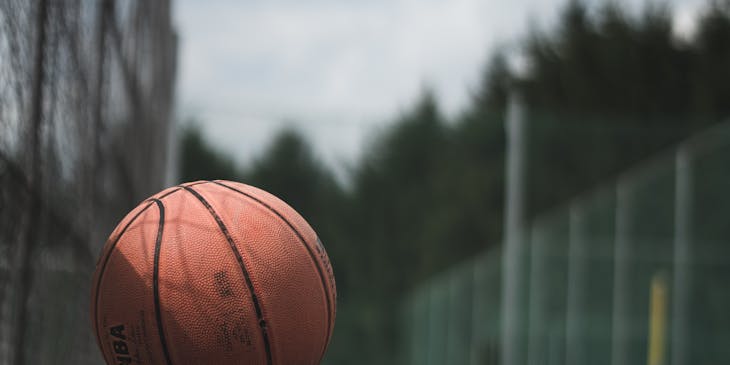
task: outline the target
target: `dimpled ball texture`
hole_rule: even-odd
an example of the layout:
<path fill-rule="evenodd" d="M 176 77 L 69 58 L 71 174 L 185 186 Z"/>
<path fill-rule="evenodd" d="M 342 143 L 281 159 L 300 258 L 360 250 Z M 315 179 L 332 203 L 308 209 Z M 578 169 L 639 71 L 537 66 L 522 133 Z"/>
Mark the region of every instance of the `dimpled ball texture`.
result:
<path fill-rule="evenodd" d="M 336 287 L 330 262 L 322 244 L 311 227 L 295 210 L 273 195 L 251 186 L 229 181 L 198 181 L 169 188 L 144 201 L 125 216 L 108 239 L 98 260 L 92 285 L 91 319 L 100 349 L 107 364 L 241 364 L 292 365 L 320 364 L 333 330 L 336 308 Z"/>

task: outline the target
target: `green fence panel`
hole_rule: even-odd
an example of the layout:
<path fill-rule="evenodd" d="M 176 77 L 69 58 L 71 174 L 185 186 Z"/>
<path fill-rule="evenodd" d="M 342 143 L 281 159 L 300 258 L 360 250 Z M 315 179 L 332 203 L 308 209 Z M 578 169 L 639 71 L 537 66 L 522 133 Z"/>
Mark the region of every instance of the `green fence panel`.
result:
<path fill-rule="evenodd" d="M 570 234 L 568 296 L 566 326 L 566 364 L 573 365 L 589 364 L 602 365 L 610 365 L 612 327 L 615 226 L 615 191 L 611 189 L 604 189 L 574 203 L 570 209 Z"/>
<path fill-rule="evenodd" d="M 675 168 L 674 159 L 665 159 L 647 168 L 641 168 L 638 173 L 625 176 L 617 187 L 617 218 L 616 257 L 614 291 L 614 321 L 612 361 L 613 365 L 642 365 L 647 363 L 649 340 L 650 297 L 653 281 L 661 277 L 666 278 L 671 274 L 674 242 Z"/>
<path fill-rule="evenodd" d="M 498 365 L 501 327 L 501 312 L 502 262 L 501 250 L 494 250 L 482 255 L 476 259 L 473 269 L 473 295 L 472 316 L 473 320 L 472 333 L 471 356 L 470 363 L 474 365 Z"/>
<path fill-rule="evenodd" d="M 426 364 L 428 354 L 426 350 L 429 348 L 429 329 L 430 319 L 429 315 L 430 293 L 430 287 L 426 286 L 422 286 L 412 294 L 410 299 L 407 303 L 407 308 L 405 317 L 409 325 L 405 327 L 408 335 L 403 343 L 410 347 L 403 362 L 405 364 Z"/>
<path fill-rule="evenodd" d="M 534 220 L 525 235 L 528 242 L 521 257 L 525 278 L 526 306 L 524 310 L 526 329 L 515 329 L 529 365 L 580 364 L 617 365 L 704 365 L 730 363 L 730 293 L 727 289 L 730 279 L 730 124 L 719 126 L 682 144 L 677 150 L 649 161 L 627 172 L 616 182 L 573 200 L 564 206 Z M 502 324 L 503 256 L 500 248 L 487 252 L 431 280 L 411 294 L 406 312 L 410 322 L 404 326 L 409 334 L 408 364 L 500 364 Z"/>
<path fill-rule="evenodd" d="M 449 316 L 446 358 L 447 358 L 450 364 L 461 364 L 465 365 L 469 364 L 470 358 L 470 351 L 472 331 L 472 306 L 473 302 L 472 297 L 474 276 L 473 271 L 474 264 L 470 261 L 458 267 L 449 274 Z"/>
<path fill-rule="evenodd" d="M 564 363 L 565 335 L 565 320 L 567 300 L 568 257 L 569 239 L 569 214 L 565 211 L 559 211 L 536 222 L 531 230 L 529 292 L 528 365 L 551 365 Z"/>
<path fill-rule="evenodd" d="M 712 130 L 712 135 L 697 141 L 693 146 L 691 163 L 691 215 L 689 227 L 690 284 L 688 313 L 689 335 L 685 337 L 689 340 L 687 364 L 721 364 L 730 363 L 730 292 L 730 205 L 730 128 Z"/>
<path fill-rule="evenodd" d="M 428 357 L 425 364 L 432 365 L 447 364 L 448 360 L 446 356 L 446 349 L 448 332 L 449 312 L 449 302 L 448 277 L 438 277 L 432 285 L 429 295 L 429 334 L 427 351 Z"/>

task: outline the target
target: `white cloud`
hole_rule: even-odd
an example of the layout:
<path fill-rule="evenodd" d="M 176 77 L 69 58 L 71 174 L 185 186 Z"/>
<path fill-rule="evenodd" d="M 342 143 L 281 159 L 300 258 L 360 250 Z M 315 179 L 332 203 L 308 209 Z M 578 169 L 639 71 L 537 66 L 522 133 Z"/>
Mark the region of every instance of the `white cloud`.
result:
<path fill-rule="evenodd" d="M 677 36 L 681 39 L 690 39 L 695 35 L 697 23 L 697 18 L 702 8 L 703 4 L 698 1 L 687 1 L 676 7 L 674 17 L 673 26 L 673 30 L 676 36 Z"/>
<path fill-rule="evenodd" d="M 510 41 L 527 30 L 530 22 L 543 26 L 548 25 L 564 2 L 552 0 L 479 1 L 474 0 L 270 1 L 259 0 L 206 2 L 195 0 L 181 0 L 175 6 L 175 18 L 181 36 L 178 105 L 183 116 L 193 114 L 204 119 L 208 135 L 224 148 L 234 152 L 238 161 L 246 162 L 265 145 L 284 120 L 295 119 L 330 163 L 356 157 L 371 129 L 389 121 L 397 112 L 410 104 L 424 85 L 434 88 L 447 113 L 456 113 L 467 103 L 469 88 L 475 87 L 489 51 L 495 42 Z"/>

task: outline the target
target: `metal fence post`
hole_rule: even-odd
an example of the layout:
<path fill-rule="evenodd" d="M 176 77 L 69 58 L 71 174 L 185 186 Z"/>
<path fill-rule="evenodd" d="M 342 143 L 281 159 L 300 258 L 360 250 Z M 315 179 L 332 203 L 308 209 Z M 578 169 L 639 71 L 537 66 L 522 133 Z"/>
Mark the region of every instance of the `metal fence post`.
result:
<path fill-rule="evenodd" d="M 687 348 L 689 328 L 689 293 L 691 282 L 691 266 L 692 254 L 690 246 L 691 236 L 692 198 L 692 165 L 689 145 L 683 144 L 678 150 L 676 155 L 675 214 L 674 265 L 673 285 L 672 336 L 671 365 L 687 365 Z"/>
<path fill-rule="evenodd" d="M 526 125 L 524 107 L 520 95 L 514 91 L 510 100 L 506 123 L 507 144 L 506 165 L 505 237 L 504 242 L 503 265 L 502 312 L 503 316 L 502 329 L 502 342 L 501 361 L 502 365 L 523 365 L 525 360 L 524 347 L 525 310 L 526 296 L 525 254 L 526 250 L 525 233 L 525 177 L 527 156 L 526 155 Z"/>
<path fill-rule="evenodd" d="M 570 204 L 569 241 L 568 274 L 568 284 L 566 316 L 566 340 L 565 359 L 567 365 L 580 365 L 585 363 L 584 348 L 581 342 L 585 333 L 583 324 L 585 287 L 586 268 L 585 247 L 586 234 L 584 224 L 584 209 L 579 203 Z"/>
<path fill-rule="evenodd" d="M 628 290 L 628 282 L 630 279 L 628 270 L 629 266 L 630 244 L 628 234 L 628 228 L 632 206 L 630 195 L 624 179 L 617 181 L 616 192 L 617 196 L 616 201 L 616 218 L 615 251 L 613 293 L 611 364 L 614 365 L 626 365 L 626 346 L 628 331 L 626 320 L 627 312 L 627 302 L 626 297 Z"/>

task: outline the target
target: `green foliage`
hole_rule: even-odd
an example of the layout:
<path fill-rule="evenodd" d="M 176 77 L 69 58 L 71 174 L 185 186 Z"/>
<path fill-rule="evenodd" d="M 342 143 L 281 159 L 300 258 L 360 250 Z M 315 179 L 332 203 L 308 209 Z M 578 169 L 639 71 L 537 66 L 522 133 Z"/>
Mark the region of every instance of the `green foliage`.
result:
<path fill-rule="evenodd" d="M 279 196 L 303 214 L 315 222 L 341 199 L 342 193 L 331 172 L 314 156 L 311 148 L 306 140 L 295 130 L 283 130 L 276 137 L 260 159 L 256 160 L 246 175 L 246 182 L 258 186 Z"/>
<path fill-rule="evenodd" d="M 714 123 L 712 117 L 726 116 L 730 110 L 728 91 L 730 76 L 727 66 L 730 34 L 728 6 L 714 5 L 699 18 L 699 29 L 694 38 L 689 40 L 679 39 L 673 34 L 670 11 L 664 7 L 648 6 L 641 18 L 631 18 L 610 2 L 591 17 L 581 2 L 571 2 L 563 13 L 559 28 L 555 33 L 546 35 L 533 34 L 524 47 L 532 66 L 528 75 L 519 77 L 519 82 L 530 106 L 538 110 L 549 111 L 557 110 L 566 114 L 615 117 L 615 123 L 621 123 L 626 115 L 645 119 L 644 124 L 650 126 L 685 123 L 687 119 L 705 118 L 703 123 Z M 669 122 L 659 117 L 674 116 Z M 622 123 L 634 123 L 634 119 Z"/>
<path fill-rule="evenodd" d="M 529 109 L 528 204 L 533 216 L 591 187 L 703 127 L 730 115 L 730 12 L 727 5 L 715 4 L 702 15 L 696 36 L 689 40 L 678 39 L 672 34 L 670 10 L 651 6 L 640 16 L 629 16 L 611 4 L 592 12 L 575 0 L 566 7 L 555 31 L 543 34 L 533 33 L 523 43 L 530 70 L 525 74 L 511 73 L 505 53 L 495 52 L 466 111 L 452 121 L 445 120 L 432 93 L 428 92 L 377 138 L 351 172 L 351 183 L 343 187 L 315 155 L 306 140 L 294 130 L 284 130 L 256 162 L 240 175 L 231 161 L 206 144 L 195 127 L 184 132 L 181 170 L 184 181 L 205 178 L 237 178 L 281 196 L 308 219 L 327 247 L 334 266 L 339 295 L 339 311 L 336 332 L 327 359 L 329 363 L 393 364 L 398 347 L 396 319 L 400 297 L 420 282 L 455 263 L 501 241 L 505 146 L 503 123 L 511 90 L 521 91 Z"/>
<path fill-rule="evenodd" d="M 352 363 L 352 348 L 344 343 L 346 337 L 370 350 L 359 355 L 361 363 L 393 363 L 393 355 L 398 349 L 397 315 L 401 296 L 416 284 L 462 259 L 498 242 L 501 230 L 503 137 L 500 118 L 474 115 L 455 125 L 447 123 L 431 93 L 426 92 L 415 106 L 404 113 L 377 140 L 353 171 L 353 183 L 349 190 L 348 208 L 341 223 L 348 235 L 342 235 L 349 249 L 339 257 L 338 265 L 346 265 L 346 282 L 338 281 L 345 294 L 341 297 L 342 321 L 348 325 L 337 328 L 340 341 L 335 341 L 328 357 L 330 363 Z"/>
<path fill-rule="evenodd" d="M 727 116 L 730 112 L 730 60 L 730 22 L 730 1 L 716 2 L 703 16 L 702 20 L 699 24 L 698 34 L 695 47 L 696 56 L 693 60 L 693 79 L 691 84 L 692 96 L 691 101 L 698 113 L 718 118 Z"/>
<path fill-rule="evenodd" d="M 347 262 L 347 256 L 349 239 L 343 236 L 345 212 L 348 206 L 345 193 L 332 174 L 314 154 L 311 147 L 301 134 L 295 130 L 287 129 L 279 133 L 265 152 L 243 175 L 242 181 L 270 192 L 284 200 L 307 219 L 327 248 L 332 262 Z M 334 269 L 339 285 L 338 291 L 341 296 L 347 294 L 348 285 L 340 285 L 345 282 L 350 273 L 343 270 L 346 266 L 335 265 Z M 339 246 L 333 242 L 342 242 Z"/>
<path fill-rule="evenodd" d="M 239 176 L 232 159 L 227 155 L 218 151 L 207 142 L 205 141 L 198 125 L 194 123 L 190 123 L 182 129 L 180 140 L 180 151 L 179 168 L 180 180 L 187 182 L 189 181 L 221 179 L 228 180 L 236 180 Z"/>
<path fill-rule="evenodd" d="M 475 108 L 490 108 L 495 111 L 505 110 L 507 101 L 505 97 L 510 87 L 522 93 L 529 111 L 529 182 L 528 195 L 529 215 L 534 216 L 618 173 L 641 160 L 664 149 L 700 129 L 717 122 L 730 113 L 730 15 L 728 3 L 716 3 L 700 15 L 697 34 L 691 39 L 679 39 L 672 31 L 671 12 L 667 7 L 649 5 L 639 16 L 625 14 L 614 2 L 595 9 L 589 9 L 580 1 L 572 1 L 564 9 L 557 28 L 549 33 L 532 32 L 522 46 L 530 67 L 526 74 L 513 74 L 497 58 L 486 71 L 486 82 Z"/>

